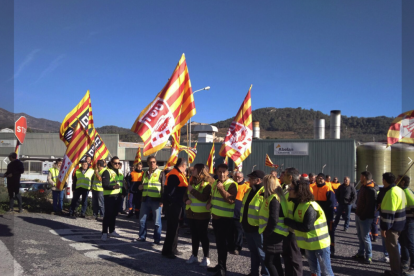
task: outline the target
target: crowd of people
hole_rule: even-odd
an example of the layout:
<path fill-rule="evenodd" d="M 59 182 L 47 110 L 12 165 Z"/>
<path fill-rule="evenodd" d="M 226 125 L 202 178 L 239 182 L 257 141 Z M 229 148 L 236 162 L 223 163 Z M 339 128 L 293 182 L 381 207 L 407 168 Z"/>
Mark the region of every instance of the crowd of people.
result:
<path fill-rule="evenodd" d="M 414 275 L 414 194 L 409 188 L 410 178 L 406 176 L 395 176 L 388 172 L 383 174 L 382 188 L 375 183 L 370 172 L 365 171 L 360 174 L 361 189 L 357 192 L 349 177 L 344 177 L 343 183 L 339 183 L 338 178 L 320 173 L 300 174 L 296 168 L 287 168 L 278 176 L 276 169 L 267 175 L 261 170 L 255 170 L 245 177 L 241 171 L 230 172 L 227 164 L 219 164 L 215 169 L 214 175 L 210 175 L 205 164 L 196 164 L 189 168 L 185 159 L 180 158 L 171 170 L 158 169 L 156 157 L 152 156 L 147 157 L 148 170 L 142 170 L 142 162 L 135 166 L 125 178 L 120 168 L 122 164 L 116 155 L 108 164 L 103 160 L 99 160 L 95 169 L 90 168 L 90 160 L 85 159 L 73 175 L 73 197 L 69 215 L 73 217 L 80 204 L 82 205 L 80 217 L 85 217 L 88 194 L 92 189 L 93 215 L 97 218 L 103 215 L 101 240 L 120 236 L 116 231 L 116 216 L 124 211 L 123 206 L 127 200 L 128 217 L 136 216 L 139 220 L 139 235 L 133 242 L 147 242 L 147 222 L 151 217 L 154 221 L 153 240 L 155 244 L 163 244 L 162 255 L 171 260 L 182 254 L 177 248 L 180 224 L 184 216 L 191 233 L 192 253 L 186 264 L 198 263 L 216 275 L 226 275 L 228 253 L 238 255 L 243 249 L 244 237 L 250 254 L 250 275 L 303 275 L 303 256 L 306 258 L 312 275 L 334 275 L 331 264 L 331 258 L 335 258 L 335 231 L 343 218 L 343 231 L 348 231 L 352 206 L 356 202 L 355 218 L 359 249 L 353 258 L 368 265 L 372 263 L 372 242 L 377 239 L 379 225 L 383 244 L 384 262 L 390 262 L 390 270 L 385 271 L 384 275 Z M 215 267 L 210 263 L 210 242 L 208 232 L 210 222 L 213 228 L 218 258 Z M 53 187 L 53 206 L 56 213 L 62 213 L 62 192 Z M 55 187 L 61 160 L 57 160 L 55 166 L 49 171 L 48 181 Z M 11 179 L 20 165 L 18 159 L 12 157 L 5 176 Z M 167 218 L 165 241 L 161 242 L 162 214 Z M 16 193 L 15 189 L 9 189 L 11 201 Z M 199 256 L 200 243 L 202 248 L 202 260 Z"/>

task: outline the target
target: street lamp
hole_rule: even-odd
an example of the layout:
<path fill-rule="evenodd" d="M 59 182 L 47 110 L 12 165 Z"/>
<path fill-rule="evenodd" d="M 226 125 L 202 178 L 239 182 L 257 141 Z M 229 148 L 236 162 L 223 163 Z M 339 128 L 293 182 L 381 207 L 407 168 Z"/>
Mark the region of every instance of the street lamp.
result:
<path fill-rule="evenodd" d="M 189 136 L 187 137 L 189 137 L 188 142 L 188 148 L 192 147 L 191 146 L 191 117 L 189 120 L 189 134 L 188 132 Z M 194 95 L 197 92 L 205 90 L 210 90 L 210 86 L 207 86 L 203 88 L 192 92 Z M 189 156 L 188 158 L 188 167 L 189 165 Z"/>

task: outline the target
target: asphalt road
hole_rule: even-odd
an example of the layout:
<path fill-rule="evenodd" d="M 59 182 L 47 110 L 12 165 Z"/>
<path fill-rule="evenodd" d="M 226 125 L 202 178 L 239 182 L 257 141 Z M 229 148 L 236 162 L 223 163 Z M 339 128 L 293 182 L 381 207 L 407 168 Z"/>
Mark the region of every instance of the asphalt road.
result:
<path fill-rule="evenodd" d="M 121 215 L 117 220 L 117 231 L 123 237 L 110 239 L 106 242 L 101 242 L 101 222 L 89 219 L 63 217 L 44 214 L 23 213 L 23 214 L 9 214 L 0 216 L 0 276 L 17 275 L 163 275 L 212 275 L 196 264 L 189 265 L 184 262 L 191 256 L 191 240 L 187 229 L 180 229 L 179 248 L 184 254 L 173 260 L 162 258 L 161 253 L 162 245 L 154 246 L 152 242 L 152 222 L 148 227 L 150 235 L 144 243 L 131 243 L 132 239 L 137 237 L 138 227 L 138 220 Z M 332 264 L 335 275 L 380 275 L 385 269 L 389 269 L 389 265 L 378 261 L 382 258 L 381 241 L 373 244 L 373 262 L 370 266 L 353 260 L 351 256 L 357 252 L 357 239 L 353 215 L 349 232 L 342 232 L 342 221 L 336 233 L 336 258 L 332 258 Z M 250 256 L 247 248 L 243 248 L 240 256 L 229 255 L 228 262 L 228 275 L 247 275 L 250 271 Z M 212 265 L 216 265 L 217 253 L 212 231 L 210 234 L 211 250 L 210 254 Z M 310 275 L 306 259 L 303 259 L 305 270 L 304 275 Z M 198 256 L 202 256 L 201 248 Z"/>

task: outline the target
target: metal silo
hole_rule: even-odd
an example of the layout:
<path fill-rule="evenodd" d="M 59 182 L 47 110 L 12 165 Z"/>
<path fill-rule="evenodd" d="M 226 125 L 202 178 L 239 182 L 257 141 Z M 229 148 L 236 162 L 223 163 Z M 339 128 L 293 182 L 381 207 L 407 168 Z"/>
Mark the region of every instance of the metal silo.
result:
<path fill-rule="evenodd" d="M 359 180 L 361 172 L 366 171 L 366 166 L 368 166 L 368 170 L 372 173 L 374 181 L 379 185 L 382 185 L 382 175 L 383 173 L 391 171 L 391 147 L 386 148 L 386 144 L 377 142 L 371 142 L 369 143 L 365 143 L 357 147 L 357 179 Z"/>
<path fill-rule="evenodd" d="M 391 146 L 391 171 L 396 177 L 399 175 L 403 175 L 410 165 L 409 166 L 410 158 L 414 161 L 414 146 L 410 144 L 397 143 Z M 411 180 L 410 187 L 413 188 L 414 186 L 414 165 L 407 173 Z"/>

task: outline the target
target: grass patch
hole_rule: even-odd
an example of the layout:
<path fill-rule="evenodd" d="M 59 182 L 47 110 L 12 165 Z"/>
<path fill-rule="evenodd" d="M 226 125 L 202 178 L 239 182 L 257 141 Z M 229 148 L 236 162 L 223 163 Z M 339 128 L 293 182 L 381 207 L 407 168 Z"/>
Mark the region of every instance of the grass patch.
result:
<path fill-rule="evenodd" d="M 49 213 L 53 212 L 52 190 L 47 190 L 43 192 L 37 191 L 30 191 L 22 194 L 22 207 L 29 212 L 38 213 Z M 7 188 L 3 186 L 0 186 L 0 214 L 6 213 L 9 209 L 9 198 Z M 92 207 L 92 203 L 91 199 L 88 199 L 88 206 L 86 212 L 87 217 L 93 215 Z M 71 201 L 63 203 L 63 210 L 69 212 Z M 81 205 L 76 211 L 79 215 L 81 212 Z M 14 205 L 16 211 L 18 204 L 16 199 Z"/>

